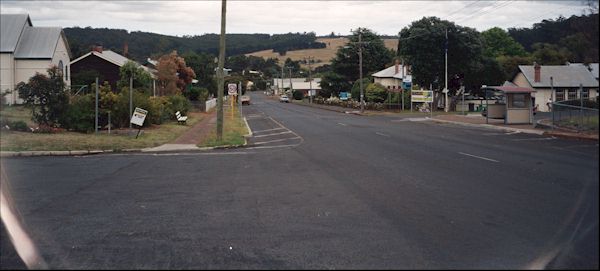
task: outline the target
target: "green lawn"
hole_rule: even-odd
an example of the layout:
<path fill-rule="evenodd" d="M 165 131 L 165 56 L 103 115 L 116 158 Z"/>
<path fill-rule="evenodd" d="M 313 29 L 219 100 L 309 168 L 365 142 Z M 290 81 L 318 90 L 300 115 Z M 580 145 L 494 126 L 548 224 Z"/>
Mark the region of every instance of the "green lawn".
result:
<path fill-rule="evenodd" d="M 212 131 L 209 135 L 204 142 L 197 146 L 202 147 L 232 146 L 245 144 L 244 134 L 246 136 L 249 132 L 244 120 L 240 116 L 237 107 L 232 109 L 230 108 L 224 108 L 224 118 L 223 137 L 221 141 L 217 140 L 216 129 L 212 129 Z"/>
<path fill-rule="evenodd" d="M 205 113 L 191 112 L 187 114 L 188 116 L 187 125 L 180 125 L 175 121 L 142 129 L 140 136 L 136 140 L 135 135 L 137 130 L 129 132 L 125 129 L 112 130 L 110 135 L 105 129 L 97 135 L 93 133 L 89 134 L 74 132 L 65 132 L 53 134 L 47 134 L 2 130 L 0 136 L 0 150 L 5 151 L 45 151 L 74 150 L 113 150 L 134 149 L 158 146 L 169 142 L 175 139 L 204 117 Z M 4 108 L 0 112 L 0 117 L 9 119 L 13 121 L 18 120 L 23 120 L 27 122 L 30 127 L 36 127 L 30 119 L 30 110 L 22 106 L 14 106 Z"/>

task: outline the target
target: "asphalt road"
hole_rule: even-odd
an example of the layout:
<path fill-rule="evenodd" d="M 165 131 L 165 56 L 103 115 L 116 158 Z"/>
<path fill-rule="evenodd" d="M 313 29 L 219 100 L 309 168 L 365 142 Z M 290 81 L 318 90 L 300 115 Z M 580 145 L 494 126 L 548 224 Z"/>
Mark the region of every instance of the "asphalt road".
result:
<path fill-rule="evenodd" d="M 7 158 L 1 161 L 9 180 L 2 188 L 9 191 L 28 231 L 51 268 L 104 269 L 407 269 L 469 268 L 501 269 L 528 268 L 598 268 L 598 143 L 589 141 L 577 141 L 436 123 L 422 119 L 391 116 L 357 116 L 280 102 L 252 93 L 252 105 L 242 107 L 254 134 L 247 148 L 189 153 L 151 154 L 121 154 L 68 157 Z M 2 268 L 19 266 L 2 231 Z"/>

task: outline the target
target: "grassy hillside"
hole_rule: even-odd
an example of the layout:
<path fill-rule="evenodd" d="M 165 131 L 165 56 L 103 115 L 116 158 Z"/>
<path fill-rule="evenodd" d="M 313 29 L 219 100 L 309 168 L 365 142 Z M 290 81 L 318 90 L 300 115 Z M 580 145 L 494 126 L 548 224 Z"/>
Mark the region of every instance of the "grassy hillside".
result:
<path fill-rule="evenodd" d="M 271 58 L 278 58 L 281 64 L 285 59 L 290 58 L 295 61 L 302 60 L 306 57 L 310 56 L 314 58 L 316 62 L 313 66 L 313 68 L 325 65 L 330 63 L 331 59 L 335 57 L 338 47 L 344 46 L 349 40 L 343 36 L 338 38 L 317 38 L 316 42 L 324 43 L 327 47 L 318 49 L 306 49 L 289 51 L 284 55 L 282 56 L 275 52 L 271 49 L 267 50 L 263 50 L 251 53 L 245 54 L 247 56 L 255 56 L 262 57 L 266 59 Z M 385 46 L 389 49 L 396 51 L 398 44 L 398 39 L 384 39 Z"/>

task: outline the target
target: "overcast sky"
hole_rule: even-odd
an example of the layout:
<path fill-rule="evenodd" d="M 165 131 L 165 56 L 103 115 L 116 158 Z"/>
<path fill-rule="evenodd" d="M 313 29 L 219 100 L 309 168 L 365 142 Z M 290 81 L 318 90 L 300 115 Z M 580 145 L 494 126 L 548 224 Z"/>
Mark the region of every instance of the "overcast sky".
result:
<path fill-rule="evenodd" d="M 227 4 L 227 33 L 265 33 L 272 34 L 294 32 L 314 32 L 318 35 L 326 35 L 333 32 L 345 35 L 357 27 L 366 27 L 380 34 L 395 35 L 404 27 L 425 16 L 435 16 L 452 21 L 460 25 L 473 27 L 480 31 L 496 26 L 506 29 L 510 27 L 531 27 L 533 23 L 546 19 L 554 19 L 561 15 L 566 17 L 582 14 L 586 7 L 582 0 L 562 1 L 535 1 L 513 0 L 493 1 L 489 0 L 469 1 L 255 1 L 229 0 Z M 28 13 L 34 26 L 88 27 L 104 27 L 157 33 L 169 35 L 201 35 L 207 33 L 220 33 L 220 21 L 221 1 L 12 1 L 0 0 L 0 13 Z"/>

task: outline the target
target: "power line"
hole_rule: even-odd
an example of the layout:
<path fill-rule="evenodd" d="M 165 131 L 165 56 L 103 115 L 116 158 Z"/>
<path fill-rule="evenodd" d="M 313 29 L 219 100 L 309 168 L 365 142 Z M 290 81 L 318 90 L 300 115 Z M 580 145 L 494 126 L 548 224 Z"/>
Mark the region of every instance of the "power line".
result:
<path fill-rule="evenodd" d="M 473 6 L 481 1 L 482 0 L 479 0 L 475 1 L 454 11 L 449 13 L 449 15 L 447 15 L 445 19 L 449 21 L 449 20 L 453 19 L 451 18 L 459 13 L 457 12 L 467 9 L 469 7 Z"/>
<path fill-rule="evenodd" d="M 479 13 L 475 12 L 464 17 L 456 20 L 457 22 L 462 21 L 469 19 L 473 19 L 481 16 L 488 13 L 493 11 L 504 7 L 510 5 L 512 0 L 508 0 L 510 1 L 505 1 L 501 2 L 499 1 L 494 4 L 495 5 L 490 6 L 488 6 L 492 8 Z"/>

